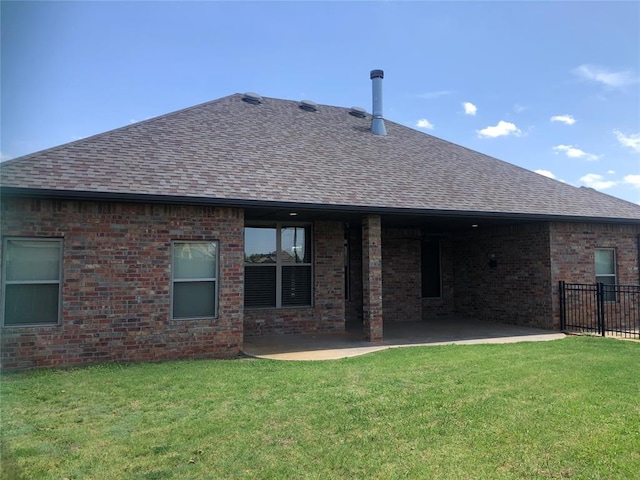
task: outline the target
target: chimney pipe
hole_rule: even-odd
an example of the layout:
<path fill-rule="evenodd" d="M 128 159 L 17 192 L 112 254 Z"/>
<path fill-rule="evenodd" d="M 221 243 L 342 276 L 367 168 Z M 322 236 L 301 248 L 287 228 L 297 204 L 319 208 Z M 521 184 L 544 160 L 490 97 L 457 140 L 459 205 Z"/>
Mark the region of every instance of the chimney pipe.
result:
<path fill-rule="evenodd" d="M 382 107 L 382 82 L 384 75 L 383 70 L 372 70 L 370 73 L 370 77 L 372 81 L 372 89 L 373 103 L 372 112 L 373 116 L 371 124 L 371 129 L 374 134 L 383 136 L 387 134 L 383 118 Z"/>

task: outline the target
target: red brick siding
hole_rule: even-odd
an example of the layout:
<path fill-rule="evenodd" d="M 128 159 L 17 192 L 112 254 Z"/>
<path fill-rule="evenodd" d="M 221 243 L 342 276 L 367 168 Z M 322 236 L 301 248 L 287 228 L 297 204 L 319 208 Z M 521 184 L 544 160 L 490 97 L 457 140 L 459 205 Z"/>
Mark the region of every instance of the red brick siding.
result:
<path fill-rule="evenodd" d="M 319 221 L 314 223 L 314 306 L 306 308 L 256 309 L 247 309 L 244 313 L 244 331 L 246 336 L 252 336 L 270 334 L 285 334 L 344 331 L 345 313 L 344 288 L 344 231 L 342 222 L 325 222 Z"/>
<path fill-rule="evenodd" d="M 553 289 L 553 311 L 554 327 L 558 327 L 560 322 L 558 283 L 562 280 L 568 283 L 594 284 L 596 280 L 595 275 L 595 248 L 614 248 L 616 252 L 616 258 L 617 280 L 618 284 L 639 284 L 638 257 L 638 237 L 640 233 L 640 225 L 605 224 L 585 223 L 551 223 L 550 228 L 551 282 Z M 617 306 L 608 305 L 609 308 Z"/>
<path fill-rule="evenodd" d="M 441 239 L 441 259 L 442 293 L 440 298 L 421 298 L 421 264 L 420 231 L 415 229 L 384 229 L 382 244 L 384 321 L 406 321 L 435 320 L 454 313 L 453 259 L 453 242 L 448 239 Z M 361 229 L 351 228 L 349 232 L 350 244 L 351 299 L 346 302 L 346 312 L 347 322 L 362 323 L 362 240 Z"/>
<path fill-rule="evenodd" d="M 551 266 L 549 256 L 549 224 L 533 224 L 529 225 L 482 229 L 480 228 L 456 237 L 454 245 L 455 305 L 456 313 L 480 319 L 523 325 L 552 328 L 552 318 Z M 490 255 L 495 255 L 496 268 L 489 268 Z"/>
<path fill-rule="evenodd" d="M 381 218 L 377 215 L 370 215 L 363 218 L 362 231 L 363 300 L 363 327 L 365 339 L 374 342 L 382 341 L 383 336 L 382 261 L 381 238 Z"/>
<path fill-rule="evenodd" d="M 396 322 L 421 321 L 422 315 L 421 263 L 420 259 L 421 253 L 420 229 L 395 229 L 384 229 L 382 235 L 382 278 L 383 286 L 382 293 L 383 315 L 384 322 Z"/>
<path fill-rule="evenodd" d="M 63 366 L 105 362 L 153 361 L 183 358 L 224 358 L 236 355 L 242 344 L 243 312 L 243 213 L 240 209 L 193 206 L 152 205 L 119 203 L 11 199 L 3 202 L 2 236 L 47 237 L 63 238 L 62 320 L 59 326 L 19 327 L 2 327 L 2 366 L 6 369 L 52 366 Z M 171 240 L 218 240 L 220 248 L 218 319 L 170 320 Z"/>

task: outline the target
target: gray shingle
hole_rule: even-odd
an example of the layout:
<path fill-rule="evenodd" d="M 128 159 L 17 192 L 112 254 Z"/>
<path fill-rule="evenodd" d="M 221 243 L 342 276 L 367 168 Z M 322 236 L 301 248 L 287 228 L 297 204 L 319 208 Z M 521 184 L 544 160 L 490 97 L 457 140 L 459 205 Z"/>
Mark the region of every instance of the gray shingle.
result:
<path fill-rule="evenodd" d="M 597 194 L 550 179 L 516 166 L 386 120 L 387 136 L 373 135 L 369 129 L 371 116 L 361 119 L 348 114 L 350 109 L 320 105 L 317 113 L 301 110 L 298 102 L 266 98 L 258 105 L 248 104 L 237 94 L 3 163 L 0 168 L 2 187 L 105 193 L 140 194 L 206 198 L 230 201 L 288 202 L 330 206 L 345 205 L 376 208 L 452 211 L 629 219 L 640 220 L 640 206 L 603 194 Z"/>

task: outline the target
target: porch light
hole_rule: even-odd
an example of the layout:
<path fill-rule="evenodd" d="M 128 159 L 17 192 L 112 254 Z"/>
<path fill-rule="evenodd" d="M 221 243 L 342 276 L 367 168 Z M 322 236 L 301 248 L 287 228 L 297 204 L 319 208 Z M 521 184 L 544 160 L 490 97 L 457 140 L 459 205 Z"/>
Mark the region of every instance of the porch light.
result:
<path fill-rule="evenodd" d="M 480 225 L 476 224 L 472 224 L 471 226 L 472 228 L 476 228 Z"/>
<path fill-rule="evenodd" d="M 290 211 L 289 216 L 296 216 L 299 215 L 295 212 L 291 212 Z"/>

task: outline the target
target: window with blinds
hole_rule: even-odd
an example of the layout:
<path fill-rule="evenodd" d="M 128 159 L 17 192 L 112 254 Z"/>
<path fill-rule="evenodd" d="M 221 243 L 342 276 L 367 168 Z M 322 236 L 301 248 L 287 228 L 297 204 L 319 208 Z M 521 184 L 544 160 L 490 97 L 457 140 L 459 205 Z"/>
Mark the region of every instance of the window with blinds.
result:
<path fill-rule="evenodd" d="M 245 227 L 245 307 L 254 308 L 275 308 L 299 306 L 311 306 L 312 300 L 311 226 L 307 225 L 293 225 L 277 224 L 251 226 Z"/>

